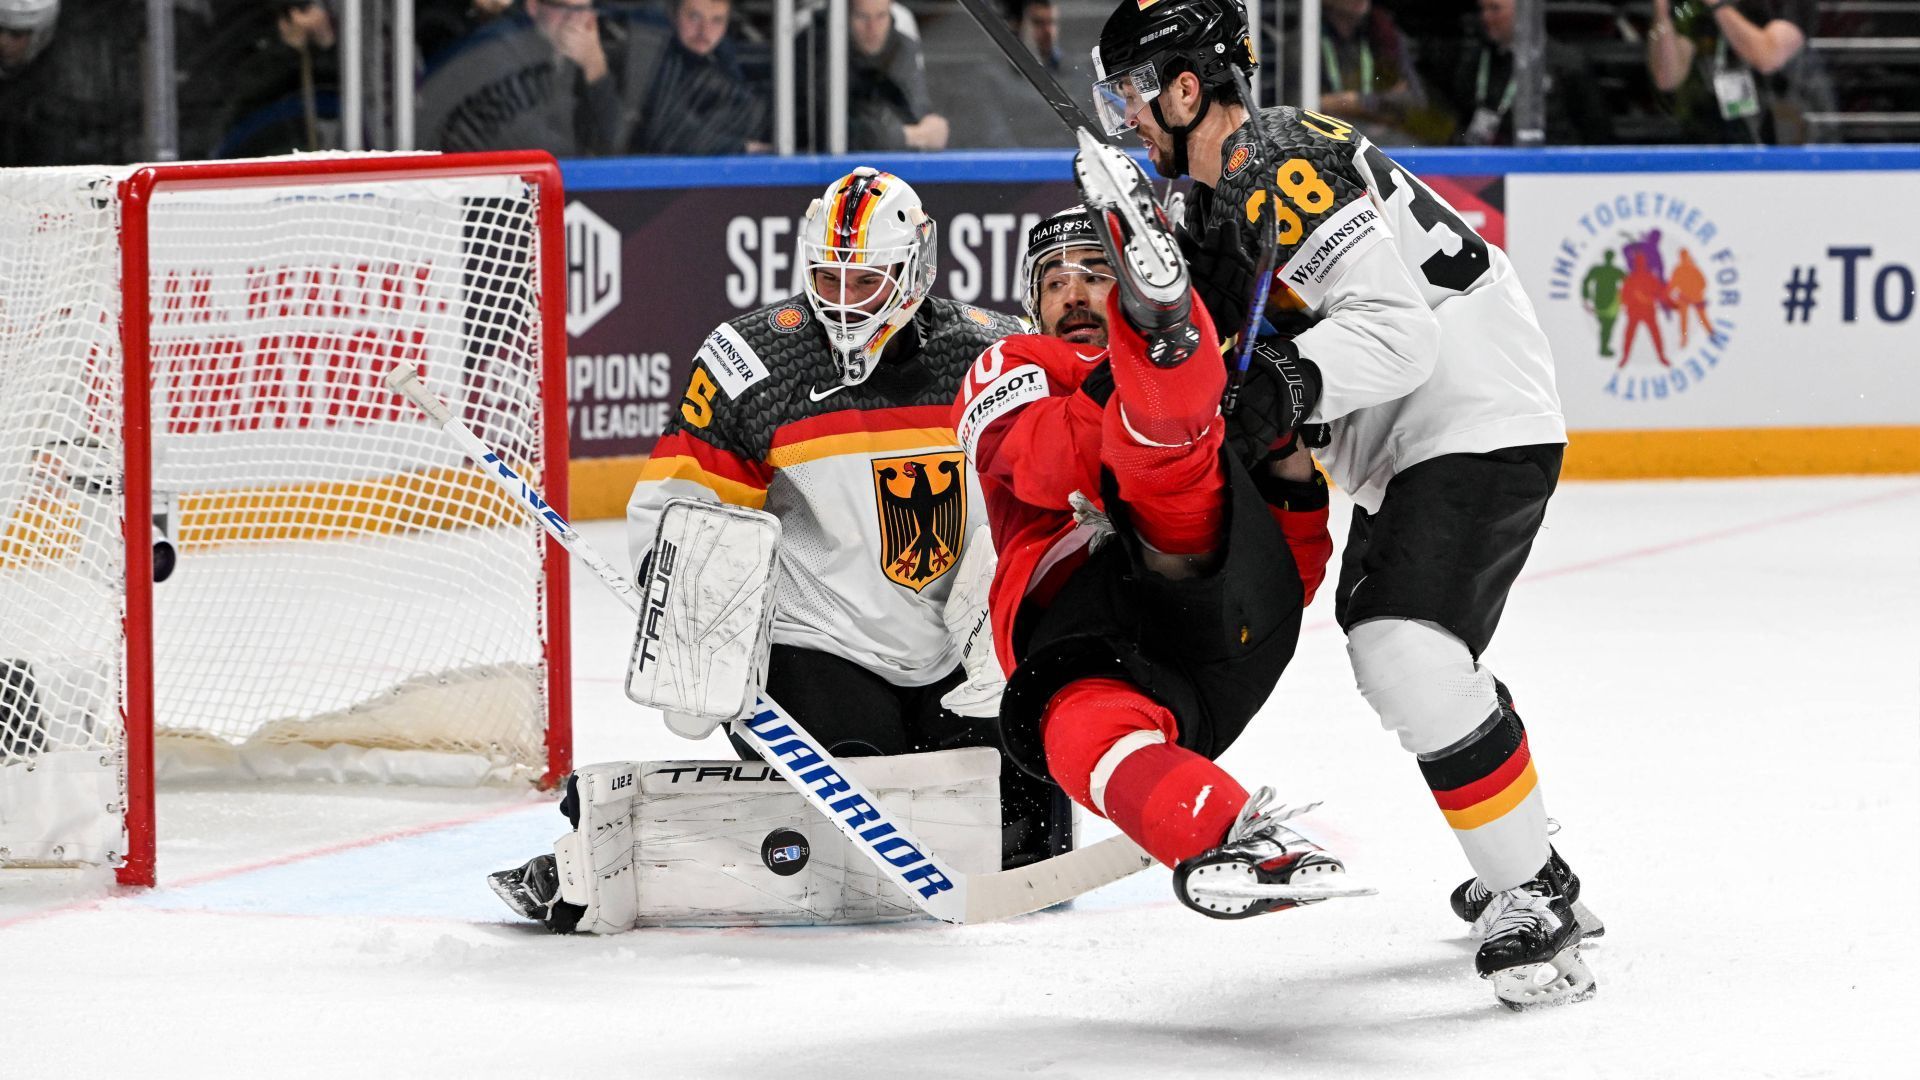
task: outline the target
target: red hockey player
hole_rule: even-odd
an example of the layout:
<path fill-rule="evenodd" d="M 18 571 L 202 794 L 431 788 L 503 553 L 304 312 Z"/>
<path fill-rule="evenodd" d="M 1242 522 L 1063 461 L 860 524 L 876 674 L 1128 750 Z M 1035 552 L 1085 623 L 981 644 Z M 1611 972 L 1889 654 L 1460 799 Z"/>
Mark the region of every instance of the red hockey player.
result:
<path fill-rule="evenodd" d="M 1191 293 L 1184 264 L 1136 166 L 1122 153 L 1084 139 L 1075 174 L 1088 207 L 1045 220 L 1032 231 L 1024 274 L 1029 310 L 1042 334 L 1009 337 L 989 347 L 962 384 L 954 424 L 981 480 L 1000 561 L 990 600 L 999 658 L 1010 675 L 1001 715 L 1006 751 L 1022 766 L 1059 784 L 1076 802 L 1109 819 L 1174 872 L 1176 894 L 1189 907 L 1219 918 L 1240 918 L 1330 896 L 1357 894 L 1339 860 L 1279 823 L 1297 811 L 1267 808 L 1270 789 L 1251 794 L 1214 763 L 1265 701 L 1294 650 L 1303 607 L 1322 578 L 1329 553 L 1325 482 L 1289 439 L 1296 417 L 1272 415 L 1287 393 L 1253 394 L 1233 432 L 1219 411 L 1227 374 L 1212 321 Z M 1314 377 L 1312 371 L 1273 369 L 1284 358 L 1262 357 L 1261 386 Z M 1259 483 L 1242 463 L 1253 457 Z"/>

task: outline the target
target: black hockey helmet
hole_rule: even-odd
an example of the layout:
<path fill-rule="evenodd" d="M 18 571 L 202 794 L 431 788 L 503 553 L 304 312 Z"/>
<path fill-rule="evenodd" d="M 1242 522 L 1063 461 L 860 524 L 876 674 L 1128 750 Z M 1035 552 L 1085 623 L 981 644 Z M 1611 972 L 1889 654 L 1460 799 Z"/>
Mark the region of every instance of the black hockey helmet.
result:
<path fill-rule="evenodd" d="M 1175 147 L 1174 175 L 1186 173 L 1186 135 L 1204 119 L 1212 100 L 1205 96 L 1197 113 L 1185 126 L 1169 124 L 1157 100 L 1163 87 L 1181 72 L 1193 71 L 1206 91 L 1235 83 L 1235 68 L 1250 79 L 1256 64 L 1244 8 L 1238 0 L 1122 0 L 1106 22 L 1092 54 L 1095 76 L 1093 97 L 1097 115 L 1110 136 L 1132 128 L 1131 117 L 1143 102 L 1151 108 L 1156 122 L 1173 136 Z"/>
<path fill-rule="evenodd" d="M 1076 205 L 1036 222 L 1028 231 L 1026 248 L 1019 272 L 1018 287 L 1024 307 L 1030 319 L 1038 321 L 1039 287 L 1049 264 L 1067 250 L 1079 247 L 1099 248 L 1101 243 L 1088 210 L 1082 205 Z"/>

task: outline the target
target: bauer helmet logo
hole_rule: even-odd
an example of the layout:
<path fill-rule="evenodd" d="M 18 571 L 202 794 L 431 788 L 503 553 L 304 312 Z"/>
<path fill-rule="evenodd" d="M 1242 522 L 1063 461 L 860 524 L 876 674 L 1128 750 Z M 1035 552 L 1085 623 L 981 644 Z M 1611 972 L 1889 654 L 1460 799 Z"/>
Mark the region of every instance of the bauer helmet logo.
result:
<path fill-rule="evenodd" d="M 791 876 L 803 870 L 810 859 L 810 849 L 807 839 L 797 831 L 789 829 L 778 829 L 768 834 L 763 840 L 761 847 L 761 857 L 764 865 L 775 874 L 781 876 Z"/>

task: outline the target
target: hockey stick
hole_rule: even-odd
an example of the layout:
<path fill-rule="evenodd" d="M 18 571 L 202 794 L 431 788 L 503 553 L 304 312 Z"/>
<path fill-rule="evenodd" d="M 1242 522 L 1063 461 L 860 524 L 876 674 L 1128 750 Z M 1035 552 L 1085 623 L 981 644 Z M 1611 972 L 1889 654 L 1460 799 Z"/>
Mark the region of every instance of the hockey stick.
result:
<path fill-rule="evenodd" d="M 881 805 L 877 797 L 840 767 L 830 752 L 764 692 L 757 696 L 754 714 L 732 724 L 732 729 L 929 915 L 950 923 L 976 923 L 1000 920 L 1053 906 L 1152 865 L 1153 859 L 1122 835 L 1017 869 L 981 874 L 960 873 L 944 862 Z M 424 411 L 499 487 L 515 499 L 566 550 L 581 560 L 637 617 L 641 611 L 641 595 L 543 496 L 508 466 L 421 381 L 412 365 L 400 364 L 385 376 L 385 385 Z"/>
<path fill-rule="evenodd" d="M 1266 216 L 1268 223 L 1261 241 L 1260 255 L 1256 263 L 1252 302 L 1236 348 L 1235 365 L 1230 373 L 1222 407 L 1223 415 L 1231 417 L 1235 412 L 1242 387 L 1249 372 L 1258 329 L 1265 315 L 1278 253 L 1278 193 L 1269 182 L 1265 188 L 1268 206 Z M 1229 63 L 1229 67 L 1258 142 L 1263 146 L 1268 145 L 1263 123 L 1248 80 L 1237 64 Z"/>
<path fill-rule="evenodd" d="M 958 0 L 1014 67 L 1042 97 L 1070 130 L 1085 130 L 1102 142 L 1112 143 L 1101 129 L 1095 127 L 1076 102 L 1038 62 L 1022 42 L 1014 36 L 1003 15 L 983 0 Z"/>

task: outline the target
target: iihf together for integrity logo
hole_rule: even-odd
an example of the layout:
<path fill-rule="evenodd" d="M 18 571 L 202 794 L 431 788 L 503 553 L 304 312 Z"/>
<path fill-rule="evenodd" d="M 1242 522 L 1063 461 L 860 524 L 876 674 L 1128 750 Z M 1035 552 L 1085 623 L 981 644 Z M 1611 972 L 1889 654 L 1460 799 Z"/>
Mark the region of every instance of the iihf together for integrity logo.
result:
<path fill-rule="evenodd" d="M 1577 228 L 1562 240 L 1553 255 L 1548 300 L 1579 304 L 1594 328 L 1593 357 L 1606 365 L 1608 394 L 1626 401 L 1661 400 L 1687 392 L 1703 382 L 1726 356 L 1741 301 L 1739 268 L 1732 248 L 1719 239 L 1719 226 L 1698 206 L 1664 192 L 1638 191 L 1598 203 L 1577 219 Z"/>

